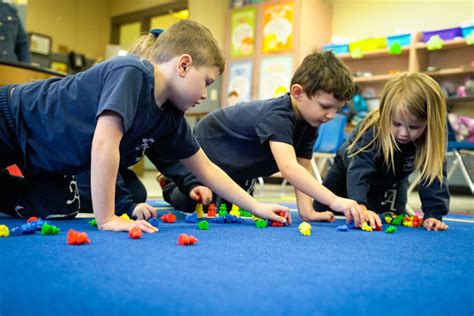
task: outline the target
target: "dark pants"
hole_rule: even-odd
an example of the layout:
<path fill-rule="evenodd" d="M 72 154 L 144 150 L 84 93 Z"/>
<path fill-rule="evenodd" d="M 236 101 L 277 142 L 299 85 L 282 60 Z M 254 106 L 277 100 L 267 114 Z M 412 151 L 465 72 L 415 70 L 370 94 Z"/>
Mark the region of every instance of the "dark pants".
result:
<path fill-rule="evenodd" d="M 24 172 L 24 177 L 11 176 L 6 169 L 0 170 L 0 212 L 15 217 L 27 218 L 32 216 L 41 217 L 45 219 L 68 219 L 73 218 L 77 215 L 79 206 L 79 195 L 74 177 L 70 176 L 50 175 L 30 175 Z"/>
<path fill-rule="evenodd" d="M 130 217 L 133 210 L 123 209 L 119 209 L 118 205 L 124 207 L 128 205 L 119 204 L 122 198 L 130 198 L 135 204 L 146 202 L 147 196 L 146 188 L 136 174 L 131 170 L 127 168 L 120 168 L 117 178 L 116 195 L 116 209 L 115 213 L 119 216 L 125 213 L 127 213 Z M 79 189 L 81 198 L 80 213 L 92 213 L 93 211 L 91 196 L 90 179 L 90 172 L 85 172 L 77 176 Z"/>
<path fill-rule="evenodd" d="M 0 89 L 0 212 L 16 217 L 26 217 L 35 216 L 45 218 L 73 218 L 77 214 L 79 206 L 79 196 L 75 180 L 73 176 L 69 176 L 52 174 L 31 174 L 21 168 L 24 158 L 16 139 L 14 121 L 9 107 L 8 96 L 8 87 L 4 87 Z M 24 177 L 11 176 L 5 168 L 13 164 L 17 164 L 22 171 Z"/>
<path fill-rule="evenodd" d="M 197 202 L 188 197 L 190 195 L 184 195 L 179 189 L 175 183 L 168 179 L 166 184 L 163 188 L 163 196 L 164 200 L 172 205 L 176 209 L 185 212 L 190 213 L 194 212 Z M 251 195 L 253 195 L 255 187 L 256 179 L 251 179 L 249 180 L 234 180 L 238 185 Z M 232 204 L 221 197 L 214 194 L 212 201 L 218 208 L 221 203 L 226 204 L 228 210 L 230 211 Z"/>

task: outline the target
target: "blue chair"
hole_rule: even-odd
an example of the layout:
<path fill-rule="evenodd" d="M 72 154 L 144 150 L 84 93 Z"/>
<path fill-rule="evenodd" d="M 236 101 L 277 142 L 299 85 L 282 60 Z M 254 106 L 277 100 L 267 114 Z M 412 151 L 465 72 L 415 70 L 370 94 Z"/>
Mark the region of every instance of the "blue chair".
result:
<path fill-rule="evenodd" d="M 319 132 L 318 137 L 313 148 L 313 156 L 311 160 L 311 164 L 313 172 L 317 180 L 322 183 L 322 179 L 320 170 L 323 170 L 327 163 L 332 163 L 334 157 L 346 138 L 345 129 L 347 122 L 347 116 L 340 114 L 336 114 L 336 116 L 331 120 L 323 124 L 319 128 Z M 318 159 L 318 165 L 316 162 Z"/>

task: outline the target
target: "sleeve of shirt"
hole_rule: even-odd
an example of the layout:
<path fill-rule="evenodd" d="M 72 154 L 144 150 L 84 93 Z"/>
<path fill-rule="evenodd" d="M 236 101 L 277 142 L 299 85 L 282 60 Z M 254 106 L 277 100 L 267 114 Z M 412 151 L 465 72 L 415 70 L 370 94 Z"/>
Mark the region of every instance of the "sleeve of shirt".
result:
<path fill-rule="evenodd" d="M 193 155 L 199 150 L 200 146 L 193 133 L 188 123 L 183 116 L 180 120 L 176 129 L 170 129 L 168 133 L 162 137 L 157 140 L 156 144 L 160 149 L 164 159 L 174 159 L 178 160 L 187 158 Z"/>
<path fill-rule="evenodd" d="M 367 150 L 359 153 L 355 156 L 351 158 L 344 157 L 349 160 L 347 170 L 347 190 L 348 198 L 353 199 L 360 204 L 368 205 L 368 201 L 367 198 L 370 187 L 368 181 L 369 177 L 376 172 L 376 167 L 375 163 L 376 151 L 373 147 Z M 364 135 L 359 145 L 353 150 L 356 151 L 370 141 Z M 346 151 L 343 155 L 347 155 Z"/>
<path fill-rule="evenodd" d="M 146 153 L 147 156 L 150 160 L 160 172 L 175 183 L 180 191 L 187 196 L 192 189 L 197 186 L 202 185 L 193 174 L 186 169 L 180 162 L 179 160 L 169 159 L 164 159 L 162 155 L 156 145 L 149 147 Z"/>
<path fill-rule="evenodd" d="M 446 171 L 446 161 L 444 161 L 443 168 L 443 180 L 442 184 L 437 178 L 429 185 L 426 184 L 426 182 L 421 182 L 419 186 L 419 194 L 422 205 L 422 210 L 424 214 L 424 219 L 431 218 L 435 218 L 442 221 L 442 217 L 448 213 L 449 209 L 450 196 L 448 187 Z"/>
<path fill-rule="evenodd" d="M 123 121 L 124 134 L 126 133 L 131 127 L 136 114 L 140 98 L 141 91 L 145 86 L 149 86 L 146 83 L 145 74 L 139 69 L 133 66 L 123 66 L 125 67 L 118 68 L 110 72 L 105 79 L 103 83 L 100 95 L 99 104 L 96 117 L 98 118 L 106 110 L 112 111 L 120 115 Z"/>
<path fill-rule="evenodd" d="M 293 120 L 290 114 L 283 111 L 275 111 L 267 113 L 257 124 L 256 127 L 256 132 L 260 142 L 262 144 L 269 140 L 274 141 L 286 143 L 293 146 L 294 125 Z"/>
<path fill-rule="evenodd" d="M 301 141 L 300 144 L 295 150 L 297 157 L 303 158 L 306 159 L 311 159 L 313 155 L 313 149 L 317 135 L 317 131 L 315 130 L 310 130 L 305 132 L 304 137 Z"/>

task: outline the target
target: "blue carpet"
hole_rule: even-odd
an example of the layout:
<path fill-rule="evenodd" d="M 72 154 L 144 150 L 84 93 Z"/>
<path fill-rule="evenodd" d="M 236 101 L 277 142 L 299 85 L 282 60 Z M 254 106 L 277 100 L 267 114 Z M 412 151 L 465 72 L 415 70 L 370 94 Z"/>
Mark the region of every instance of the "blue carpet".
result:
<path fill-rule="evenodd" d="M 401 227 L 392 235 L 379 232 L 369 233 L 360 231 L 338 232 L 335 227 L 342 224 L 342 220 L 332 223 L 313 223 L 312 235 L 308 237 L 301 236 L 295 222 L 291 227 L 257 229 L 250 219 L 241 224 L 212 224 L 209 231 L 199 231 L 194 224 L 186 224 L 180 213 L 175 224 L 161 224 L 161 232 L 151 235 L 146 234 L 139 240 L 131 240 L 126 233 L 100 232 L 88 225 L 86 219 L 52 222 L 63 230 L 56 236 L 35 235 L 0 238 L 0 315 L 167 315 L 171 314 L 206 315 L 290 314 L 307 315 L 371 315 L 381 313 L 385 315 L 472 315 L 474 311 L 474 278 L 473 241 L 474 223 L 450 222 L 449 232 L 430 232 L 420 229 Z M 70 246 L 66 244 L 66 233 L 69 228 L 87 232 L 92 244 L 83 246 Z M 176 245 L 177 236 L 183 232 L 196 236 L 199 240 L 197 245 L 185 247 Z M 17 219 L 1 218 L 0 223 L 13 227 L 25 222 Z"/>

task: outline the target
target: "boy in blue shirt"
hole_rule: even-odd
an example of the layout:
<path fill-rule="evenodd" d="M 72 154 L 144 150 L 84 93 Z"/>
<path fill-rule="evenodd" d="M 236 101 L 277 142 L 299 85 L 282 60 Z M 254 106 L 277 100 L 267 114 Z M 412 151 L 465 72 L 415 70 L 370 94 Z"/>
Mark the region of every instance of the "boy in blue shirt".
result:
<path fill-rule="evenodd" d="M 348 220 L 354 219 L 357 226 L 365 222 L 365 217 L 355 201 L 338 197 L 317 182 L 310 173 L 310 161 L 318 127 L 323 123 L 333 118 L 335 114 L 353 95 L 355 90 L 351 73 L 344 64 L 331 53 L 314 52 L 306 57 L 295 73 L 292 79 L 290 93 L 273 99 L 241 103 L 231 107 L 215 110 L 198 122 L 195 128 L 195 136 L 210 159 L 228 173 L 242 187 L 251 191 L 253 179 L 271 175 L 279 171 L 295 188 L 299 214 L 304 221 L 334 221 L 334 214 L 330 212 L 319 213 L 314 211 L 312 205 L 312 198 L 318 201 L 326 201 L 333 208 L 344 212 Z M 200 184 L 178 163 L 170 163 L 164 168 L 158 169 L 165 175 L 170 175 L 174 182 L 168 183 L 163 190 L 163 195 L 166 200 L 178 209 L 193 212 L 196 201 L 190 197 L 192 187 Z M 147 154 L 151 161 L 158 160 L 150 150 Z"/>
<path fill-rule="evenodd" d="M 161 148 L 173 159 L 178 159 L 199 179 L 227 198 L 240 204 L 258 216 L 285 223 L 292 222 L 287 208 L 274 204 L 264 204 L 256 201 L 237 186 L 224 172 L 209 161 L 192 134 L 189 126 L 184 118 L 184 112 L 207 97 L 206 88 L 224 71 L 224 56 L 216 41 L 209 30 L 198 23 L 189 20 L 176 23 L 156 39 L 152 34 L 144 39 L 150 52 L 148 60 L 141 60 L 135 56 L 119 57 L 97 65 L 82 73 L 60 79 L 55 78 L 28 84 L 6 86 L 0 89 L 0 170 L 12 164 L 17 164 L 23 171 L 27 188 L 35 188 L 34 197 L 43 203 L 38 203 L 39 209 L 27 210 L 20 195 L 6 196 L 3 192 L 0 201 L 7 203 L 1 209 L 8 214 L 22 216 L 36 212 L 38 216 L 60 214 L 72 204 L 77 205 L 77 200 L 64 196 L 54 197 L 48 187 L 58 187 L 57 193 L 71 191 L 75 198 L 76 187 L 73 181 L 65 184 L 63 179 L 90 169 L 92 202 L 99 229 L 125 232 L 135 226 L 146 232 L 156 232 L 155 228 L 144 220 L 129 222 L 114 214 L 115 183 L 119 166 L 129 166 L 142 158 L 144 153 L 152 144 Z M 49 179 L 46 186 L 37 185 L 42 179 Z M 275 215 L 276 211 L 285 211 L 285 218 Z M 22 207 L 24 213 L 18 212 L 18 206 Z M 219 175 L 219 181 L 214 179 L 215 174 Z"/>

